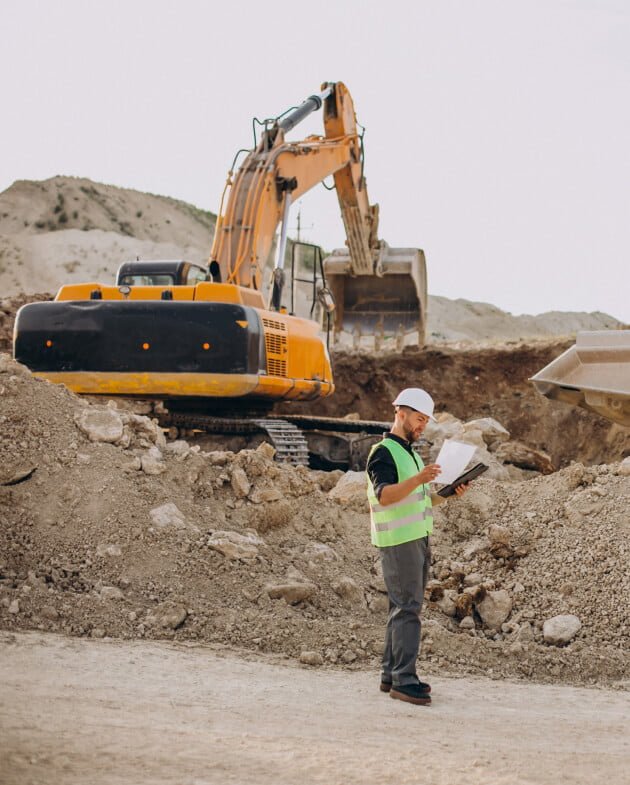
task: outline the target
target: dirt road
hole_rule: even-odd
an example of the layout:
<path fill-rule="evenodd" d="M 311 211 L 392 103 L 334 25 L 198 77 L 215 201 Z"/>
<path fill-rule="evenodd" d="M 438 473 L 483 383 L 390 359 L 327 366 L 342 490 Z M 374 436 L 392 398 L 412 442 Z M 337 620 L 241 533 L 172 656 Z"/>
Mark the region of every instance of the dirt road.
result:
<path fill-rule="evenodd" d="M 307 784 L 404 783 L 491 785 L 538 783 L 628 783 L 630 740 L 627 733 L 630 704 L 627 693 L 485 680 L 434 680 L 434 706 L 408 707 L 376 691 L 377 674 L 362 672 L 315 671 L 266 659 L 242 659 L 231 653 L 205 647 L 146 642 L 86 641 L 39 633 L 0 634 L 0 781 L 3 785 L 157 783 L 201 785 L 207 783 Z"/>

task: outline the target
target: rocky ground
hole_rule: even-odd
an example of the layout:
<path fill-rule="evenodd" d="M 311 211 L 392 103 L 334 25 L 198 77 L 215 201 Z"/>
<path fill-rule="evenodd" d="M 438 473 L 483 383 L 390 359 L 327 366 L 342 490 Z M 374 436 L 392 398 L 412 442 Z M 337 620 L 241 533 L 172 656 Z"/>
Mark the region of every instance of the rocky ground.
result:
<path fill-rule="evenodd" d="M 6 630 L 54 631 L 80 637 L 193 641 L 227 645 L 240 650 L 275 653 L 319 668 L 377 669 L 387 603 L 375 551 L 370 545 L 362 477 L 294 468 L 276 463 L 269 445 L 239 453 L 207 452 L 180 440 L 169 442 L 153 421 L 109 405 L 94 406 L 60 386 L 34 379 L 26 369 L 4 356 L 0 363 L 0 515 L 0 626 Z M 577 463 L 550 474 L 514 468 L 498 428 L 442 415 L 431 450 L 452 428 L 463 434 L 493 459 L 497 478 L 480 478 L 465 497 L 436 509 L 433 579 L 428 589 L 423 636 L 423 671 L 619 686 L 627 685 L 630 630 L 627 619 L 630 487 L 628 459 L 590 467 Z"/>

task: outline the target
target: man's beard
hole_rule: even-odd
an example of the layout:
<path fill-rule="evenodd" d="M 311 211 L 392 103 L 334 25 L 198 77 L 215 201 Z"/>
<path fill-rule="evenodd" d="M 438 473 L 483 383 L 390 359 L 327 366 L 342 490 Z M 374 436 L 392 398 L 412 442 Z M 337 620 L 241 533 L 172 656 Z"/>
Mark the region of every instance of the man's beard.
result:
<path fill-rule="evenodd" d="M 406 440 L 410 443 L 414 443 L 416 441 L 416 437 L 415 433 L 413 429 L 409 429 L 406 425 L 403 428 L 405 435 Z"/>

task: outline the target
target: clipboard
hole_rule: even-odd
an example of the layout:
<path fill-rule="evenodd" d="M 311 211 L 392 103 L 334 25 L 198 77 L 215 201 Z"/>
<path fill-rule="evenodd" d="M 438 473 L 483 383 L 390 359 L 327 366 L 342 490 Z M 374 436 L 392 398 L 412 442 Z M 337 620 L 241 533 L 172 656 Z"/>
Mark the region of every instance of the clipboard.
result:
<path fill-rule="evenodd" d="M 455 494 L 455 489 L 459 486 L 473 480 L 488 470 L 489 466 L 479 463 L 461 475 L 452 483 L 443 487 L 443 488 L 436 493 L 444 498 Z"/>

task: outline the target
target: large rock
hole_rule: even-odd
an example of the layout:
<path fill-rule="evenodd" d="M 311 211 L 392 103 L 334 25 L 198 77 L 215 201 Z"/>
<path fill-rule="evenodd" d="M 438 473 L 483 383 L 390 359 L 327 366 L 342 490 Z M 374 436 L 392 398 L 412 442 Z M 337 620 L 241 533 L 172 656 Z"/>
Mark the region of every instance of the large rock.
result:
<path fill-rule="evenodd" d="M 75 416 L 75 422 L 78 427 L 91 441 L 96 442 L 114 443 L 121 439 L 123 435 L 123 421 L 119 413 L 112 408 L 101 409 L 90 407 L 84 407 Z"/>
<path fill-rule="evenodd" d="M 549 474 L 555 472 L 555 467 L 549 455 L 540 450 L 536 449 L 517 441 L 509 441 L 501 444 L 497 447 L 494 453 L 497 458 L 503 462 L 511 464 L 523 469 L 538 471 L 544 474 Z"/>
<path fill-rule="evenodd" d="M 462 422 L 449 413 L 444 412 L 436 415 L 436 421 L 429 421 L 422 436 L 432 444 L 431 458 L 434 459 L 446 438 L 462 441 L 464 433 L 464 426 Z"/>
<path fill-rule="evenodd" d="M 582 625 L 578 617 L 570 613 L 565 615 L 559 615 L 545 621 L 543 625 L 543 637 L 545 642 L 551 645 L 562 646 L 570 642 L 580 630 Z"/>
<path fill-rule="evenodd" d="M 621 462 L 618 472 L 620 476 L 630 476 L 630 455 Z"/>
<path fill-rule="evenodd" d="M 502 443 L 508 441 L 510 437 L 510 433 L 496 420 L 490 417 L 485 417 L 472 420 L 466 423 L 465 429 L 476 429 L 481 431 L 482 438 L 490 451 L 492 451 Z"/>
<path fill-rule="evenodd" d="M 501 626 L 508 618 L 512 610 L 512 599 L 506 590 L 488 591 L 483 600 L 476 605 L 476 609 L 485 626 L 493 630 L 499 630 Z"/>
<path fill-rule="evenodd" d="M 230 559 L 251 559 L 256 557 L 260 546 L 264 545 L 264 541 L 252 533 L 243 535 L 237 532 L 229 530 L 223 531 L 215 531 L 207 541 L 207 546 Z"/>
<path fill-rule="evenodd" d="M 333 489 L 329 492 L 328 497 L 333 500 L 345 506 L 368 506 L 366 493 L 367 483 L 366 473 L 362 472 L 348 471 L 342 476 Z"/>

